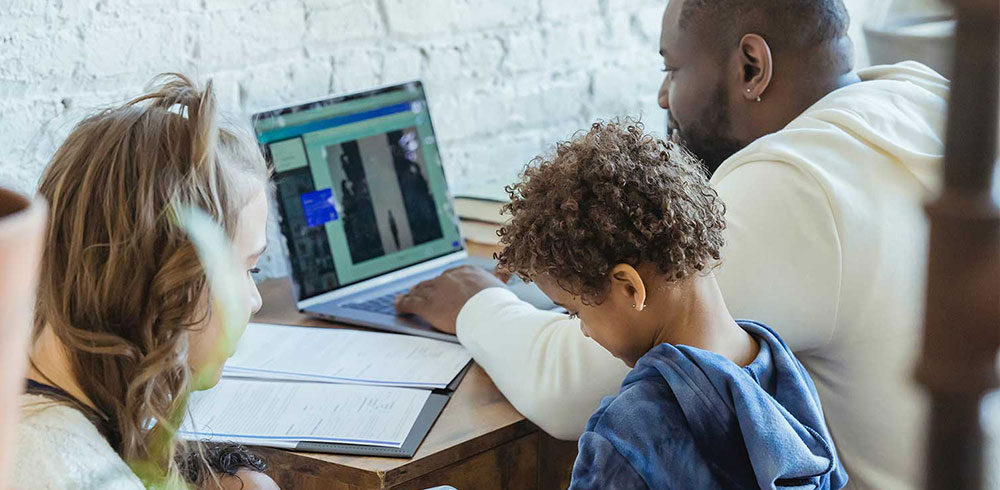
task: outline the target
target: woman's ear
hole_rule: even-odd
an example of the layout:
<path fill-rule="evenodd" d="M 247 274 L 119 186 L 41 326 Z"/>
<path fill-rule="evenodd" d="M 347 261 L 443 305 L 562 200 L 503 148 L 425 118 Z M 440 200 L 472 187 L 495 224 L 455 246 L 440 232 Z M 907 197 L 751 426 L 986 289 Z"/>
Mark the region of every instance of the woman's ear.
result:
<path fill-rule="evenodd" d="M 773 61 L 770 49 L 766 41 L 759 34 L 746 34 L 741 38 L 739 50 L 741 70 L 742 94 L 747 100 L 760 102 L 761 98 L 768 87 L 773 75 Z"/>
<path fill-rule="evenodd" d="M 631 301 L 632 307 L 641 312 L 645 308 L 646 290 L 643 280 L 636 269 L 630 265 L 626 264 L 618 264 L 611 270 L 611 294 L 616 294 L 624 297 L 625 301 Z"/>

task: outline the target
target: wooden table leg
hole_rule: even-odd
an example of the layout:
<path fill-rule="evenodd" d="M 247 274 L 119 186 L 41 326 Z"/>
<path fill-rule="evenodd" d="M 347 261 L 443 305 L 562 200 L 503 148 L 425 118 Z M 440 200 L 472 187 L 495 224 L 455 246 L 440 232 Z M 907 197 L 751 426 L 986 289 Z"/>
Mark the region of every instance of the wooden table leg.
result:
<path fill-rule="evenodd" d="M 392 490 L 421 490 L 441 485 L 449 485 L 461 490 L 532 490 L 537 488 L 539 436 L 541 432 L 536 432 L 476 455 L 453 465 L 393 487 Z"/>
<path fill-rule="evenodd" d="M 539 431 L 539 436 L 538 486 L 539 490 L 563 490 L 568 488 L 573 467 L 578 451 L 578 441 L 565 441 L 556 439 L 543 432 Z"/>

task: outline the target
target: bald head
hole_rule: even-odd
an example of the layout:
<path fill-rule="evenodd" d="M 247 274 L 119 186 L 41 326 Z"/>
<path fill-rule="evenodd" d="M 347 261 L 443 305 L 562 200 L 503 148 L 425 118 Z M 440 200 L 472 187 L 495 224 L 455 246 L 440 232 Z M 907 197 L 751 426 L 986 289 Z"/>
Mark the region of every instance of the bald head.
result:
<path fill-rule="evenodd" d="M 849 19 L 842 0 L 671 0 L 665 10 L 660 45 L 665 75 L 658 97 L 659 105 L 669 111 L 671 132 L 685 143 L 713 171 L 727 158 L 759 137 L 780 130 L 815 102 L 832 91 L 859 80 L 852 70 L 853 46 L 847 34 Z"/>
<path fill-rule="evenodd" d="M 712 40 L 720 47 L 736 45 L 744 34 L 751 33 L 759 34 L 766 40 L 773 51 L 799 51 L 847 36 L 850 19 L 842 0 L 684 0 L 678 25 L 684 30 L 693 25 L 700 25 L 713 33 Z"/>

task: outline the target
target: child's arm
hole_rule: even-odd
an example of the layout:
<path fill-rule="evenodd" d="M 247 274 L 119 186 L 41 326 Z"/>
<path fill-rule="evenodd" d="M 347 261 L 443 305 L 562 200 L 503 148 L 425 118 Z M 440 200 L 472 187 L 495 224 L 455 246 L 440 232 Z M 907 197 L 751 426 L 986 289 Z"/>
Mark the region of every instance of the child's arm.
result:
<path fill-rule="evenodd" d="M 582 334 L 579 320 L 572 320 L 563 314 L 541 311 L 521 301 L 511 291 L 501 288 L 491 288 L 480 292 L 466 303 L 457 319 L 457 333 L 461 342 L 490 376 L 503 394 L 524 416 L 556 438 L 571 440 L 579 437 L 587 421 L 604 396 L 616 394 L 629 369 L 623 362 L 613 357 L 597 343 Z"/>
<path fill-rule="evenodd" d="M 594 432 L 585 432 L 580 439 L 579 453 L 573 468 L 572 478 L 569 490 L 587 490 L 603 488 L 622 489 L 648 489 L 645 482 L 634 469 L 629 461 L 622 456 L 606 438 Z"/>

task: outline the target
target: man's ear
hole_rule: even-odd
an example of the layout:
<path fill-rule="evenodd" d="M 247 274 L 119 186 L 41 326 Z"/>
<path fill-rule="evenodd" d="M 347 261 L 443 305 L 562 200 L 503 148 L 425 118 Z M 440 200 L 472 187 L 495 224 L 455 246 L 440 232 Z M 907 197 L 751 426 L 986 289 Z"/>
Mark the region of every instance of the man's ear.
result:
<path fill-rule="evenodd" d="M 742 94 L 747 100 L 759 102 L 769 85 L 773 75 L 773 61 L 770 49 L 766 41 L 759 34 L 745 34 L 740 41 L 739 52 L 742 75 Z"/>
<path fill-rule="evenodd" d="M 646 294 L 645 286 L 641 277 L 637 270 L 629 264 L 618 264 L 611 270 L 611 281 L 612 281 L 610 294 L 623 296 L 620 298 L 629 301 L 637 311 L 641 311 L 645 308 Z"/>

